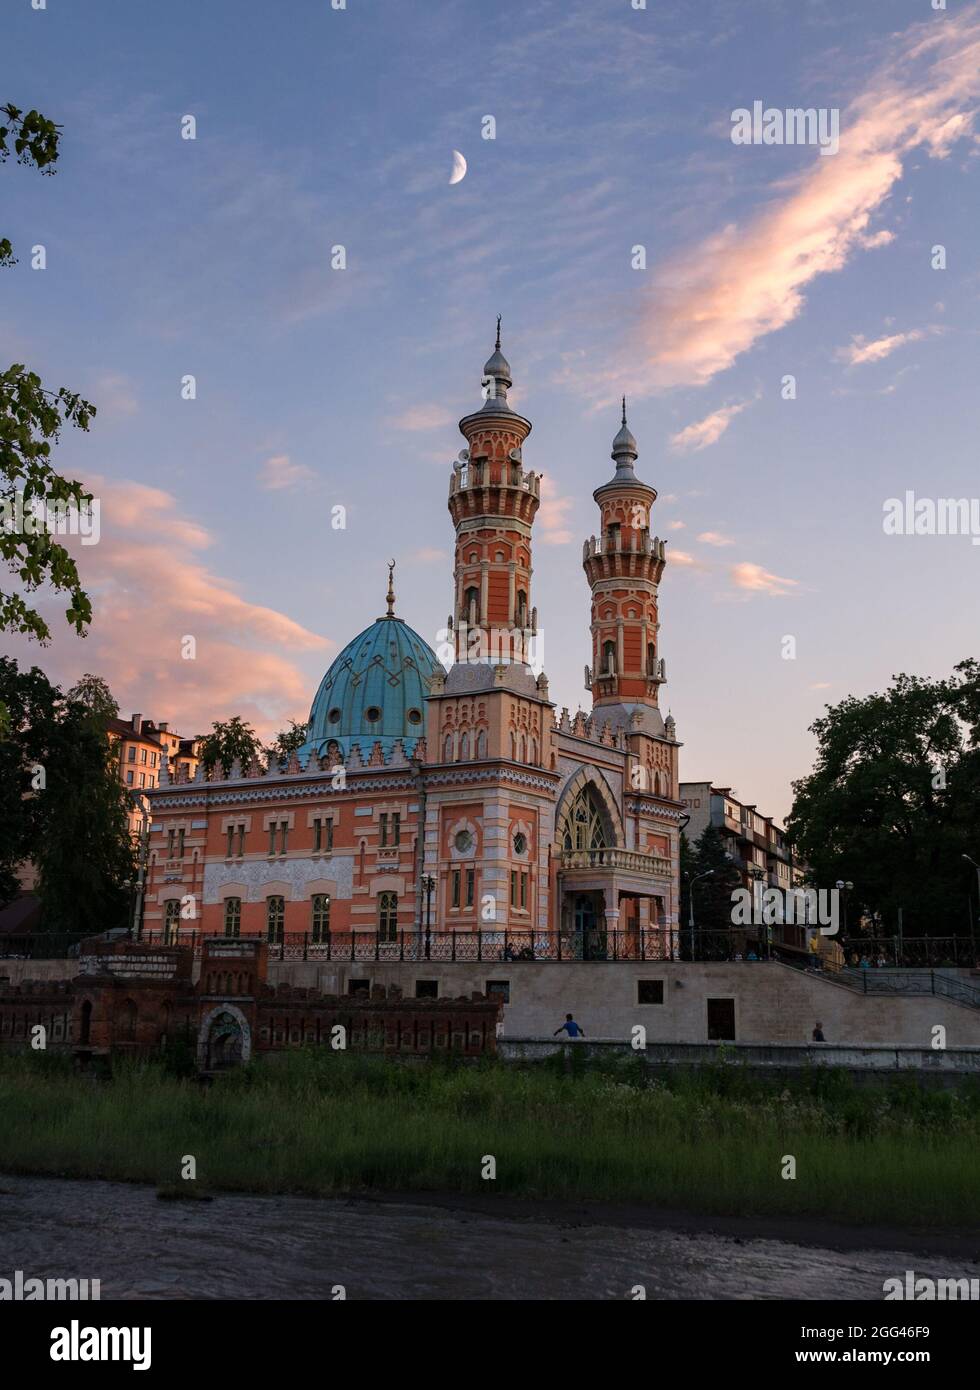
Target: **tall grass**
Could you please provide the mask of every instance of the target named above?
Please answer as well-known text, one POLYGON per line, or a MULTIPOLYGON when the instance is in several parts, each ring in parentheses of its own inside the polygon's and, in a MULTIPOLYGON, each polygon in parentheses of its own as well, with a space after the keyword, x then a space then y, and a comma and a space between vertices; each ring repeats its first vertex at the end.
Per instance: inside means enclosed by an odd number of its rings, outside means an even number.
POLYGON ((157 1063, 118 1064, 112 1080, 100 1082, 77 1076, 60 1059, 21 1055, 0 1057, 0 1169, 174 1184, 186 1154, 196 1158, 198 1182, 215 1189, 322 1194, 371 1190, 474 1193, 644 1202, 708 1213, 793 1215, 854 1221, 962 1226, 980 1222, 980 1092, 976 1086, 941 1092, 920 1089, 913 1080, 870 1088, 856 1086, 846 1074, 820 1069, 800 1081, 760 1080, 729 1064, 653 1081, 639 1058, 607 1065, 546 1063, 520 1069, 497 1063, 408 1065, 373 1057, 301 1049, 229 1074, 210 1089, 167 1075, 157 1063), (796 1179, 781 1177, 787 1155, 796 1159, 796 1179), (496 1161, 496 1179, 481 1177, 487 1155, 496 1161))

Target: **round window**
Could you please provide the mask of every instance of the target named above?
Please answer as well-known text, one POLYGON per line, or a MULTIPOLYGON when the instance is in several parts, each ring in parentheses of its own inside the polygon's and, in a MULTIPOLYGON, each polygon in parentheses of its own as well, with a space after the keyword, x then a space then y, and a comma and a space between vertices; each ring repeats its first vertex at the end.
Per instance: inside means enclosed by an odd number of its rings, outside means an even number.
POLYGON ((515 853, 521 855, 525 853, 527 849, 527 837, 523 833, 519 832, 514 835, 513 842, 515 853))
POLYGON ((464 853, 471 849, 473 842, 472 836, 468 830, 461 830, 456 835, 454 841, 455 847, 459 852, 464 853))
POLYGON ((414 708, 407 711, 407 718, 410 723, 415 724, 419 724, 422 720, 422 714, 420 710, 414 708))
POLYGON ((368 722, 375 723, 381 719, 381 710, 377 707, 373 706, 367 708, 365 712, 365 717, 368 722))
POLYGON ((340 720, 341 714, 341 710, 336 707, 329 710, 327 718, 329 723, 336 723, 340 720))

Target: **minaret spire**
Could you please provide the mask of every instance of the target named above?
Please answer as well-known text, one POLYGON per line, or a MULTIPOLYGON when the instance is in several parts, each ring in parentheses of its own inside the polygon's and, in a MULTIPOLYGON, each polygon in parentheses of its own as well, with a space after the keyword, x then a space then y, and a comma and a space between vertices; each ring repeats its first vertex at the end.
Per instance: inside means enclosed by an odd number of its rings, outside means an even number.
POLYGON ((497 318, 497 327, 495 347, 498 352, 501 347, 501 320, 502 316, 498 313, 497 318))
POLYGON ((394 617, 395 594, 393 584, 393 574, 396 562, 393 559, 388 566, 387 612, 386 616, 390 618, 394 617))

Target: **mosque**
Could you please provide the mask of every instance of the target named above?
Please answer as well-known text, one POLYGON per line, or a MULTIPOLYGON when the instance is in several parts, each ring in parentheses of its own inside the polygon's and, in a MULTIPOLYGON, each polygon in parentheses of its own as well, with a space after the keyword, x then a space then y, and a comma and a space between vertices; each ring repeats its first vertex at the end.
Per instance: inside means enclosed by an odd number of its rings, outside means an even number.
POLYGON ((612 444, 613 474, 594 493, 600 524, 583 546, 583 566, 591 591, 592 664, 586 670, 592 715, 556 713, 545 673, 531 670, 538 620, 531 592, 533 523, 540 504, 540 475, 524 468, 523 448, 533 426, 507 403, 512 371, 500 348, 499 320, 496 347, 484 368, 485 401, 458 423, 466 443, 450 478, 448 507, 456 533, 449 669, 397 612, 390 569, 386 613, 348 643, 327 670, 313 699, 306 742, 287 766, 233 766, 227 774, 164 766, 158 786, 146 793, 152 806, 143 919, 144 935, 174 941, 188 931, 221 936, 260 936, 285 956, 292 942, 330 959, 457 959, 464 948, 472 958, 667 960, 678 958, 679 833, 687 818, 679 796, 677 732, 657 702, 666 667, 660 654, 658 589, 666 561, 666 544, 650 532, 650 515, 657 493, 635 473, 638 447, 624 417, 612 444))

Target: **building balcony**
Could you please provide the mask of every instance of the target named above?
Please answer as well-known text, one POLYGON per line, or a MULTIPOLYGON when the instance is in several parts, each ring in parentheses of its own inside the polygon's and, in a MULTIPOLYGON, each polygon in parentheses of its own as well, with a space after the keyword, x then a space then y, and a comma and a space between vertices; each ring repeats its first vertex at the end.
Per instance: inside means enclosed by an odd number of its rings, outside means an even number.
POLYGON ((616 870, 653 875, 660 878, 669 878, 671 874, 670 860, 664 857, 618 848, 598 848, 594 849, 562 852, 560 866, 563 871, 601 869, 616 870))

